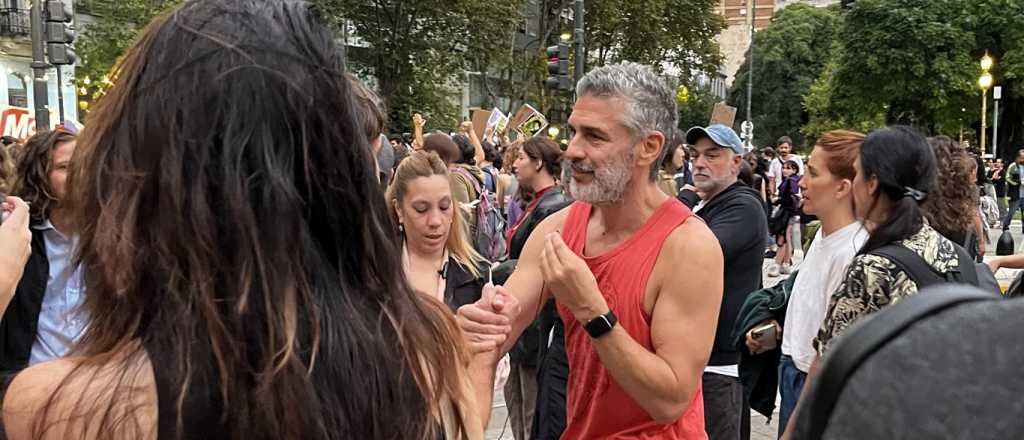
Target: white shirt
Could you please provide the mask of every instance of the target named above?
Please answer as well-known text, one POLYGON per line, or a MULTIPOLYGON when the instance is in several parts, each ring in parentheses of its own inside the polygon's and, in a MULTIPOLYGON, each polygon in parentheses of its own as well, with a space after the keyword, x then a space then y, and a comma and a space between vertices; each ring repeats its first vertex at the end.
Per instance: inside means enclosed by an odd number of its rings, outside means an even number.
POLYGON ((77 237, 68 237, 61 233, 48 220, 32 228, 43 231, 46 255, 49 265, 49 275, 37 323, 37 335, 30 352, 29 366, 65 356, 77 340, 84 334, 88 321, 79 308, 84 300, 84 287, 82 283, 80 268, 71 267, 73 249, 77 241, 77 237))
MULTIPOLYGON (((781 182, 783 178, 782 169, 783 161, 778 158, 773 159, 769 167, 769 176, 775 178, 775 185, 778 186, 781 182)), ((795 154, 790 154, 785 161, 794 160, 798 165, 798 175, 802 175, 804 172, 804 165, 801 158, 795 154)))
POLYGON ((852 261, 857 252, 867 240, 869 235, 859 222, 854 222, 827 236, 819 229, 800 267, 790 296, 783 333, 782 353, 791 357, 798 369, 805 373, 809 372, 811 364, 817 355, 812 343, 825 317, 830 297, 839 287, 847 267, 852 261))

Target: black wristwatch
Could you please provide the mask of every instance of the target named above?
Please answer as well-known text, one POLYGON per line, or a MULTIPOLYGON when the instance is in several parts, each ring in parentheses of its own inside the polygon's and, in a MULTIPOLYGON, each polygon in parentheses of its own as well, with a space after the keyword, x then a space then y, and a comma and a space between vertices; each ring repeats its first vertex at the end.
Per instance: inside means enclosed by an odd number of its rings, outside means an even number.
POLYGON ((617 318, 613 312, 611 311, 603 315, 600 315, 586 323, 584 327, 587 332, 592 338, 596 339, 610 332, 614 328, 617 323, 617 318))

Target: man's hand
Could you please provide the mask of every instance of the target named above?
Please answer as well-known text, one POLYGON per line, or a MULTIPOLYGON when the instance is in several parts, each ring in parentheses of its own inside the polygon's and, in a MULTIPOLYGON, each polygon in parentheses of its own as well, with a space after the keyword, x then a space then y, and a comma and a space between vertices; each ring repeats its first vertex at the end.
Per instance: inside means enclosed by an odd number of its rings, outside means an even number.
POLYGON ((21 278, 24 267, 31 253, 31 233, 29 227, 29 207, 24 201, 15 197, 7 197, 0 207, 0 215, 5 217, 0 227, 0 307, 0 314, 4 313, 2 308, 6 308, 7 301, 13 292, 21 278))
POLYGON ((584 323, 598 316, 608 313, 609 308, 605 299, 601 294, 596 279, 584 260, 571 251, 562 239, 558 232, 547 234, 544 250, 541 253, 540 265, 545 283, 555 297, 573 313, 577 320, 584 323))
POLYGON ((481 299, 475 303, 460 307, 457 313, 457 321, 471 354, 476 355, 481 353, 494 352, 494 363, 501 357, 500 349, 508 337, 512 329, 511 325, 520 312, 520 307, 517 299, 506 291, 503 287, 487 284, 483 290, 481 299))
POLYGON ((425 120, 420 113, 414 113, 412 117, 413 123, 415 127, 423 127, 425 124, 425 120))

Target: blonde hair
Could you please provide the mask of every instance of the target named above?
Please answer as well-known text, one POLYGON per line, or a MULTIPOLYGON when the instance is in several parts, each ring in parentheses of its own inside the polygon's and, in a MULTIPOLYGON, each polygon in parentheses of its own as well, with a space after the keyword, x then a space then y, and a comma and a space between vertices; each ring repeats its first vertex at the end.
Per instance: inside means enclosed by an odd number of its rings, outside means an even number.
MULTIPOLYGON (((388 189, 386 194, 388 210, 397 229, 399 222, 397 208, 404 200, 409 188, 409 184, 412 180, 422 177, 441 176, 450 181, 450 177, 448 169, 436 152, 419 150, 413 152, 401 162, 396 171, 392 183, 388 189)), ((481 276, 478 266, 488 261, 470 245, 468 225, 457 206, 458 202, 452 200, 456 208, 446 244, 447 251, 460 265, 464 267, 475 277, 481 276)))

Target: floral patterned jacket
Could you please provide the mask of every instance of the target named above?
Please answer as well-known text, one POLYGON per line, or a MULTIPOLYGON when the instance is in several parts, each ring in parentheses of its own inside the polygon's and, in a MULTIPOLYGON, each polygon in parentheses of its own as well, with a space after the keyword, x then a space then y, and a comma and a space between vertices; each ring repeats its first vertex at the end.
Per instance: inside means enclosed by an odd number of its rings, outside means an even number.
MULTIPOLYGON (((819 355, 823 355, 828 349, 833 341, 852 324, 884 307, 897 302, 902 298, 916 293, 918 289, 916 283, 894 263, 885 257, 873 255, 862 254, 855 257, 846 271, 843 281, 831 297, 825 319, 814 343, 819 355)), ((925 224, 918 232, 899 243, 918 254, 938 272, 944 274, 958 268, 959 261, 953 243, 925 224)))

